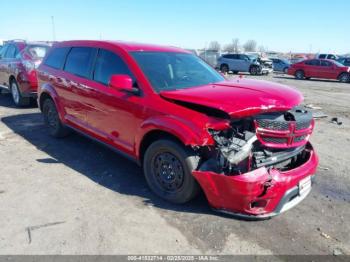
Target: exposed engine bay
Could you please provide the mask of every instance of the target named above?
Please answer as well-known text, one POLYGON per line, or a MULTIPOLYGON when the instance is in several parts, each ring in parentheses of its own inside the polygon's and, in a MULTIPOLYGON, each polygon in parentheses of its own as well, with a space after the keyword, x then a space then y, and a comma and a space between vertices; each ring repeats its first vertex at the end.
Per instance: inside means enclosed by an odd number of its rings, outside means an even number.
POLYGON ((231 128, 221 131, 213 130, 209 130, 216 144, 215 149, 206 153, 207 157, 200 167, 201 170, 209 170, 227 175, 239 175, 262 167, 273 168, 283 171, 291 169, 303 164, 308 158, 308 150, 307 145, 314 126, 314 121, 311 113, 303 107, 296 107, 286 112, 276 112, 263 114, 248 118, 242 119, 235 119, 231 121, 231 128))

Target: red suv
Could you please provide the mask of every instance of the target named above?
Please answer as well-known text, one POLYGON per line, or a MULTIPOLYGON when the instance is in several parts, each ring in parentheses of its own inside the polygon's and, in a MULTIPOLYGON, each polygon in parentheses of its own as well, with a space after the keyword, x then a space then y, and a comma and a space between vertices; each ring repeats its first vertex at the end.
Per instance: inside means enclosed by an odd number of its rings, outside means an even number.
POLYGON ((350 67, 345 66, 336 61, 332 60, 324 59, 309 59, 311 60, 306 60, 298 63, 292 64, 287 73, 294 76, 298 79, 302 79, 306 78, 307 79, 314 78, 333 79, 338 80, 341 82, 350 82, 350 67))
POLYGON ((37 92, 37 80, 36 69, 42 60, 50 46, 48 44, 40 42, 27 42, 23 40, 14 40, 12 41, 8 41, 0 51, 0 87, 11 92, 14 103, 18 106, 26 106, 30 104, 31 98, 36 98, 37 92))
POLYGON ((195 197, 201 187, 211 206, 216 210, 244 217, 263 218, 278 214, 296 205, 308 195, 319 159, 309 141, 314 125, 311 113, 300 105, 303 99, 301 93, 293 88, 263 81, 240 79, 228 81, 202 60, 188 51, 171 47, 107 41, 71 41, 59 43, 53 47, 38 69, 39 89, 38 101, 50 134, 55 137, 63 137, 72 129, 90 137, 129 157, 142 166, 149 187, 160 197, 174 203, 184 203, 195 197))

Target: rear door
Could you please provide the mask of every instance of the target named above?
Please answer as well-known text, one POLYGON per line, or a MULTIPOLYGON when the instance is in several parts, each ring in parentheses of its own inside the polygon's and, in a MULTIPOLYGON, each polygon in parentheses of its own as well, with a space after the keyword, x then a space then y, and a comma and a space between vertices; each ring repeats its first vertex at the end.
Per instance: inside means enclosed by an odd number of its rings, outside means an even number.
POLYGON ((251 61, 248 56, 240 54, 239 56, 240 70, 240 71, 245 72, 249 72, 250 67, 251 63, 251 61))
POLYGON ((16 54, 16 49, 15 45, 11 44, 9 44, 2 60, 1 65, 1 81, 5 86, 9 87, 9 80, 12 64, 16 54))
POLYGON ((88 100, 89 92, 91 88, 91 80, 94 60, 96 59, 97 49, 90 47, 72 47, 68 53, 64 67, 64 86, 62 92, 64 89, 64 105, 67 120, 79 126, 86 128, 87 126, 87 112, 90 110, 88 100))
POLYGON ((309 60, 305 62, 305 68, 304 66, 305 76, 308 77, 313 77, 320 78, 320 60, 316 59, 312 59, 314 60, 309 60))

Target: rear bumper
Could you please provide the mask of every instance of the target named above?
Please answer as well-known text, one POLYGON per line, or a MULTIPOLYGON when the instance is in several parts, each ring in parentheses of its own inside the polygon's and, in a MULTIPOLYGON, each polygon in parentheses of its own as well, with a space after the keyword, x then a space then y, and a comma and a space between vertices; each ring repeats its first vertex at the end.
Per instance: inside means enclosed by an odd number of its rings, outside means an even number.
POLYGON ((318 163, 318 158, 315 152, 309 144, 308 155, 308 159, 301 165, 291 170, 281 172, 275 169, 267 169, 263 167, 241 175, 231 176, 227 176, 211 172, 198 170, 193 172, 194 177, 196 178, 205 193, 209 203, 214 210, 239 217, 253 219, 264 219, 275 216, 288 210, 300 203, 311 192, 311 187, 306 191, 300 193, 299 186, 300 181, 311 176, 312 180, 316 171, 318 163))

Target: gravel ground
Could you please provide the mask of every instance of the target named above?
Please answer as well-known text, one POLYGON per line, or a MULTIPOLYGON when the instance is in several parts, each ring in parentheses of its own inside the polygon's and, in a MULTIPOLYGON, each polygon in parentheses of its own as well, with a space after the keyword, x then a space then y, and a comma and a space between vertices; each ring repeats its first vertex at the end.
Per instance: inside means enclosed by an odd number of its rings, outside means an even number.
POLYGON ((211 212, 203 195, 183 206, 168 204, 154 196, 148 189, 140 168, 109 150, 77 134, 61 140, 50 138, 45 130, 39 110, 35 107, 22 109, 13 108, 9 94, 0 95, 0 254, 272 254, 350 254, 350 181, 349 177, 350 125, 350 84, 319 80, 301 81, 282 75, 254 77, 294 86, 303 92, 306 104, 322 107, 316 113, 326 113, 328 117, 317 121, 312 141, 320 157, 320 166, 313 190, 309 197, 292 210, 270 220, 255 222, 246 222, 211 212), (342 125, 331 123, 332 117, 338 117, 342 125))

